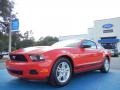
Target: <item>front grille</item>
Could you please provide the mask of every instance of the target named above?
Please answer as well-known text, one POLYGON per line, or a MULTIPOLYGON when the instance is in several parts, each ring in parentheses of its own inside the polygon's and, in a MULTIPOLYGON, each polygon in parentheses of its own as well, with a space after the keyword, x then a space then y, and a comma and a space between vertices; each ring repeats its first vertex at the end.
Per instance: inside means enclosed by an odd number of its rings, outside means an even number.
POLYGON ((14 70, 8 69, 9 72, 14 74, 21 75, 23 74, 23 71, 19 70, 14 70))
POLYGON ((18 54, 11 54, 10 57, 11 61, 22 62, 27 62, 27 60, 24 55, 18 54))

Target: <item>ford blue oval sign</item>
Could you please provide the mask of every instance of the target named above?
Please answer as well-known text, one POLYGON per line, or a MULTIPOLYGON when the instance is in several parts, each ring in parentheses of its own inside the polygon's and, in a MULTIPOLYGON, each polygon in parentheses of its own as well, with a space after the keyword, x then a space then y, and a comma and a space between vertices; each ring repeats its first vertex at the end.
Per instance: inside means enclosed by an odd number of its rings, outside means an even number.
POLYGON ((109 28, 113 27, 113 24, 105 24, 101 27, 105 28, 109 28))

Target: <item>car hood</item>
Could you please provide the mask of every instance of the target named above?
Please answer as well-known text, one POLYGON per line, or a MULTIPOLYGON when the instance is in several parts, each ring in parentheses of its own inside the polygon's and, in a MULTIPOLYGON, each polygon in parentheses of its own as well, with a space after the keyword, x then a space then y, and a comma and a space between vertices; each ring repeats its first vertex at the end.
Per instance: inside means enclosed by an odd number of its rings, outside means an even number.
MULTIPOLYGON (((38 54, 42 53, 52 50, 56 49, 60 49, 60 47, 46 46, 36 46, 32 47, 29 47, 16 50, 10 53, 13 54, 28 54, 26 53, 31 54, 35 54, 38 53, 36 54, 40 53, 38 54)), ((65 48, 64 46, 63 48, 65 48)))

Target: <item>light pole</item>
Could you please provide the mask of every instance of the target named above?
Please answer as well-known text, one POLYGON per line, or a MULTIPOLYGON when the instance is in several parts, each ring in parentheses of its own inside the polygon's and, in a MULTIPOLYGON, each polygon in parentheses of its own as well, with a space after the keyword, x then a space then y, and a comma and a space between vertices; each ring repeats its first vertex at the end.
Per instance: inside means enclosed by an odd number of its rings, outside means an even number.
POLYGON ((12 40, 12 35, 11 30, 12 32, 12 28, 11 24, 13 19, 15 15, 10 15, 8 22, 9 22, 9 47, 8 45, 9 54, 11 52, 12 40))
POLYGON ((9 47, 9 54, 11 52, 12 40, 12 31, 15 30, 13 31, 17 30, 18 32, 19 25, 19 21, 16 17, 16 14, 18 13, 14 14, 13 14, 10 16, 8 22, 9 20, 9 44, 8 49, 9 47))
POLYGON ((11 28, 12 30, 11 25, 11 20, 12 18, 10 16, 9 27, 9 54, 11 51, 11 45, 12 39, 11 36, 12 38, 11 32, 11 28))

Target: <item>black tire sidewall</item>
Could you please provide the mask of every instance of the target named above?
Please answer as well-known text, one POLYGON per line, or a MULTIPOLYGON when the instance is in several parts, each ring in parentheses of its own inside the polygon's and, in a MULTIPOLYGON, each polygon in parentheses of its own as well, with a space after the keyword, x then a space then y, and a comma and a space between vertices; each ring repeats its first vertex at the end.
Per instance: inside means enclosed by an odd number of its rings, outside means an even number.
POLYGON ((69 83, 70 80, 72 75, 72 66, 70 62, 67 58, 61 58, 59 59, 58 59, 54 66, 52 70, 52 75, 50 76, 54 79, 51 79, 54 81, 51 81, 55 83, 55 85, 59 86, 63 86, 69 83), (70 75, 67 81, 63 83, 59 82, 56 76, 56 73, 57 67, 61 62, 65 62, 68 63, 68 64, 70 68, 70 75))
POLYGON ((109 72, 110 69, 110 60, 109 62, 108 58, 105 58, 104 61, 103 65, 101 69, 101 72, 105 73, 109 72), (107 70, 106 71, 105 62, 107 60, 109 63, 109 69, 107 70))

